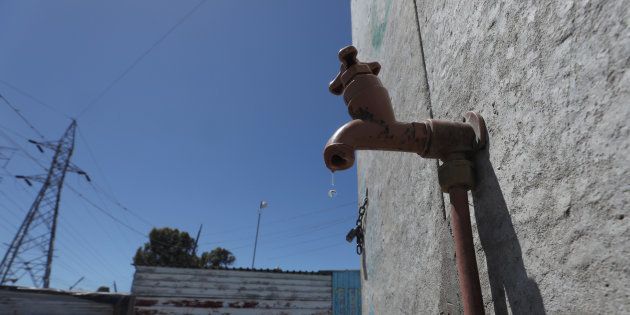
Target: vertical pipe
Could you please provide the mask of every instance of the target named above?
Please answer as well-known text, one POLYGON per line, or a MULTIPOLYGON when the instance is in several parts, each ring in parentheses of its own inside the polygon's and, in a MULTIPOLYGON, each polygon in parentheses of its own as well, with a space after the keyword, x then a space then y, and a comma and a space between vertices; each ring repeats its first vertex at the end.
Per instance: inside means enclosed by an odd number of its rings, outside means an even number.
POLYGON ((252 269, 254 268, 256 252, 259 229, 260 221, 261 216, 262 208, 258 210, 258 220, 256 232, 255 244, 254 249, 252 261, 252 269))
POLYGON ((465 314, 484 314, 483 303, 473 242, 468 200, 467 189, 460 187, 451 187, 449 192, 451 207, 451 219, 455 243, 456 257, 456 261, 459 278, 459 286, 465 314))

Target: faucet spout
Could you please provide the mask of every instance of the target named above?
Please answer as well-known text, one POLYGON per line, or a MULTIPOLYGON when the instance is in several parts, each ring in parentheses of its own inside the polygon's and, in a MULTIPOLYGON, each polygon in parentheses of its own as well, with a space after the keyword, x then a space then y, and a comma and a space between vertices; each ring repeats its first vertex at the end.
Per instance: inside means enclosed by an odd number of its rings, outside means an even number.
POLYGON ((331 171, 342 170, 350 168, 354 163, 356 150, 374 150, 389 151, 414 152, 422 155, 427 149, 428 130, 426 123, 404 123, 398 122, 380 123, 356 119, 347 123, 337 130, 329 140, 324 149, 324 157, 326 165, 331 171))

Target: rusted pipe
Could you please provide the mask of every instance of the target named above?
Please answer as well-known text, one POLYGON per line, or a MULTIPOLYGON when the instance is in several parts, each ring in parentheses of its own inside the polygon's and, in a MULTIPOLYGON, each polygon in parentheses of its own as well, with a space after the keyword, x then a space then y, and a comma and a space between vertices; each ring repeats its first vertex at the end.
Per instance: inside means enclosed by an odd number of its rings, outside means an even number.
POLYGON ((460 187, 451 187, 449 193, 451 208, 451 221, 456 253, 456 261, 459 279, 459 285, 462 302, 464 310, 464 314, 470 315, 484 314, 484 309, 474 248, 467 193, 467 189, 460 187))

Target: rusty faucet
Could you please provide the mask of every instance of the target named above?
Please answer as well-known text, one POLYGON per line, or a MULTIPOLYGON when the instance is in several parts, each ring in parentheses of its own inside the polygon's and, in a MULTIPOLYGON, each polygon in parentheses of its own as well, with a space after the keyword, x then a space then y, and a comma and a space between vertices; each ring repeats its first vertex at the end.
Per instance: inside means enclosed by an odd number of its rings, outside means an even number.
POLYGON ((332 171, 348 169, 354 164, 356 150, 371 150, 413 152, 424 158, 439 159, 444 162, 438 169, 438 178, 442 191, 450 194, 452 213, 451 217, 456 248, 457 265, 465 314, 483 314, 483 306, 472 236, 467 196, 467 191, 474 188, 474 174, 471 159, 473 154, 485 146, 487 134, 484 119, 476 112, 467 112, 461 122, 430 119, 420 122, 400 122, 396 120, 388 92, 377 76, 381 68, 378 62, 364 63, 357 60, 357 49, 351 45, 341 49, 338 54, 341 64, 340 71, 328 87, 334 95, 342 95, 352 120, 337 130, 325 145, 324 158, 327 167, 332 171))
POLYGON ((425 158, 438 158, 444 161, 469 157, 469 155, 485 145, 485 127, 482 117, 473 112, 466 113, 463 122, 457 122, 429 119, 423 122, 404 123, 396 120, 388 92, 377 76, 380 70, 380 64, 376 62, 364 63, 357 60, 357 49, 351 45, 340 50, 339 57, 341 64, 340 72, 330 84, 328 89, 335 95, 342 94, 352 120, 337 130, 327 143, 324 152, 325 163, 331 171, 348 169, 354 164, 355 150, 375 150, 413 152, 425 158))

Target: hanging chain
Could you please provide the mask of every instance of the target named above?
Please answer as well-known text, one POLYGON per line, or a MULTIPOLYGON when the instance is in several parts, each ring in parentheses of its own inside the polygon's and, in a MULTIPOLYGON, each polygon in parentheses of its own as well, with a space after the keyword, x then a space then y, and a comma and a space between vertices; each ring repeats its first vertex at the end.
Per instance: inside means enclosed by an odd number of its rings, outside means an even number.
POLYGON ((359 256, 363 253, 364 243, 364 235, 363 222, 363 218, 366 212, 368 205, 368 198, 366 195, 363 205, 359 207, 358 212, 358 217, 356 221, 356 224, 355 228, 351 229, 346 236, 346 240, 351 243, 356 237, 356 252, 359 256))

